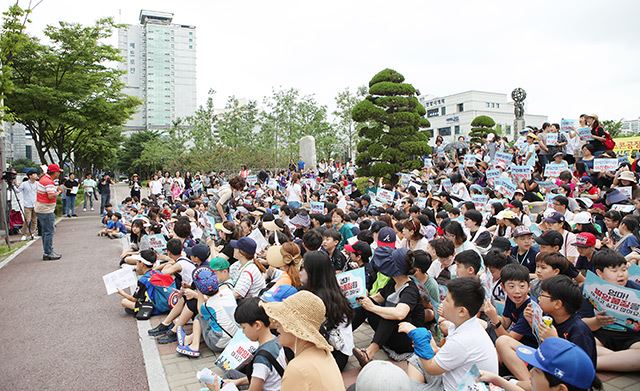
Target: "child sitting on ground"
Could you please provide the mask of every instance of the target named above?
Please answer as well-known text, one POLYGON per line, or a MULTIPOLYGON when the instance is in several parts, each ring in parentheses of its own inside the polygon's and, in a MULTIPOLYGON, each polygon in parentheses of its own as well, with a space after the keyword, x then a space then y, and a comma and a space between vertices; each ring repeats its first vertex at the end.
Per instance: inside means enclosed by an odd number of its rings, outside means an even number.
POLYGON ((435 390, 456 391, 458 386, 472 366, 476 365, 478 369, 490 372, 497 373, 498 367, 497 355, 490 338, 486 333, 476 317, 482 306, 485 298, 484 291, 478 279, 474 277, 463 277, 452 280, 448 283, 448 293, 443 305, 443 316, 454 325, 450 331, 445 344, 439 349, 432 340, 430 332, 424 328, 418 328, 407 322, 400 323, 398 331, 407 333, 413 342, 415 353, 409 360, 407 371, 410 378, 421 385, 416 389, 437 391, 435 390))
POLYGON ((570 268, 570 262, 561 254, 557 252, 552 253, 543 253, 538 256, 536 260, 536 279, 532 281, 529 294, 536 301, 541 291, 541 283, 547 279, 559 275, 566 275, 571 278, 575 278, 578 273, 574 269, 570 268))
MULTIPOLYGON (((589 328, 576 313, 582 302, 582 295, 579 286, 567 276, 559 275, 544 280, 541 285, 542 291, 539 298, 539 305, 545 315, 551 316, 553 323, 549 326, 543 322, 538 322, 539 338, 541 342, 550 337, 559 337, 570 341, 583 349, 589 356, 595 368, 597 355, 595 340, 589 328)), ((516 378, 522 381, 529 381, 529 374, 526 364, 517 358, 517 348, 524 345, 509 336, 501 336, 496 343, 496 347, 500 360, 516 378)), ((533 308, 529 303, 524 315, 528 323, 532 326, 533 308)))
MULTIPOLYGON (((603 371, 635 372, 640 370, 640 333, 631 329, 615 323, 615 319, 603 312, 595 312, 593 305, 585 297, 579 315, 593 332, 598 348, 598 356, 597 369, 603 371)), ((626 259, 617 251, 608 249, 602 249, 595 254, 592 259, 597 276, 612 284, 633 289, 640 290, 640 285, 628 279, 628 267, 626 259)))
POLYGON ((121 305, 128 313, 135 314, 138 310, 138 303, 143 302, 147 291, 150 285, 150 273, 154 264, 156 261, 156 253, 152 250, 143 250, 136 258, 137 262, 136 263, 135 270, 137 275, 141 276, 138 281, 136 290, 132 296, 121 289, 118 289, 118 294, 123 298, 121 301, 121 305))
POLYGON ((123 237, 127 234, 127 230, 124 224, 121 220, 123 216, 118 212, 116 212, 111 215, 111 219, 107 223, 106 228, 104 228, 99 232, 99 236, 107 236, 112 239, 115 239, 123 237))
MULTIPOLYGON (((277 338, 270 332, 270 320, 263 308, 259 305, 260 299, 255 297, 242 300, 236 309, 234 317, 248 339, 259 342, 259 345, 246 371, 248 374, 236 370, 226 371, 224 383, 233 383, 238 387, 248 384, 251 391, 275 391, 280 390, 283 372, 287 364, 284 351, 277 338)), ((208 385, 211 390, 215 389, 208 385)))

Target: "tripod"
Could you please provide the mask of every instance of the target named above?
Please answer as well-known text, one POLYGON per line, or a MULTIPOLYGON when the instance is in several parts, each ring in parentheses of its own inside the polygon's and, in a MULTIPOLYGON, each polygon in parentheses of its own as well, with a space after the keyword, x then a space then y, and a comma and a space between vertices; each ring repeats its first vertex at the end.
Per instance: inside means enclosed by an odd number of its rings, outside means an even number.
POLYGON ((7 209, 7 213, 5 214, 5 218, 7 221, 7 227, 9 227, 10 212, 12 209, 12 199, 10 196, 12 195, 17 203, 24 222, 27 226, 28 233, 32 241, 34 239, 34 235, 31 229, 31 223, 26 221, 26 216, 22 205, 15 189, 14 183, 8 183, 7 209))

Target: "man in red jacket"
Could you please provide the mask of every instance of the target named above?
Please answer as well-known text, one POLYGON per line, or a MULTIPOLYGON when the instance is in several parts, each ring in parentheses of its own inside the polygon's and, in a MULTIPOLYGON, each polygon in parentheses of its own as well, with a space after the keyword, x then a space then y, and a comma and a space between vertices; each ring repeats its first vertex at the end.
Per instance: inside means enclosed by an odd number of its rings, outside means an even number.
POLYGON ((60 177, 61 170, 57 164, 50 164, 47 169, 47 173, 42 176, 38 182, 36 189, 37 190, 35 212, 37 216, 38 224, 41 228, 43 246, 44 252, 43 257, 43 261, 49 261, 61 259, 61 254, 56 254, 53 250, 53 240, 55 220, 55 209, 57 196, 63 191, 53 182, 60 177))

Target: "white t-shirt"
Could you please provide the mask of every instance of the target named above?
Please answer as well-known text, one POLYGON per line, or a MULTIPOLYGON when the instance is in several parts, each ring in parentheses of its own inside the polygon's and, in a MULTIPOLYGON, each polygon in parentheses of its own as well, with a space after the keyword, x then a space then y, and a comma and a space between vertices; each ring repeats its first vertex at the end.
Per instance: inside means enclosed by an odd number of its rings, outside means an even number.
POLYGON ((475 363, 478 369, 493 373, 498 373, 498 364, 497 353, 490 338, 478 321, 477 317, 473 317, 456 328, 450 329, 446 342, 434 357, 435 363, 445 371, 442 377, 445 391, 456 391, 459 383, 461 383, 465 375, 475 363))
POLYGON ((302 201, 299 195, 302 191, 301 185, 298 182, 287 187, 287 202, 299 202, 301 203, 302 201))
POLYGON ((192 274, 196 267, 196 265, 186 258, 182 257, 175 262, 181 266, 180 276, 182 277, 182 282, 189 284, 193 283, 192 282, 192 274))
MULTIPOLYGON (((443 269, 444 269, 439 259, 435 259, 437 260, 433 261, 427 272, 428 275, 433 278, 437 278, 440 274, 443 269)), ((453 263, 447 268, 449 271, 451 275, 451 279, 455 278, 456 274, 457 267, 455 262, 451 262, 453 263)))
POLYGON ((234 320, 233 315, 237 306, 235 297, 232 290, 226 285, 221 285, 218 292, 207 300, 206 305, 207 309, 212 313, 207 315, 215 315, 215 321, 223 330, 220 338, 214 346, 219 349, 224 349, 228 344, 231 339, 227 333, 234 335, 239 328, 234 320))
POLYGON ((428 245, 429 241, 424 237, 422 238, 416 242, 412 242, 413 246, 412 248, 410 244, 409 245, 409 240, 406 238, 402 239, 399 243, 398 242, 396 248, 405 248, 409 249, 413 251, 420 250, 427 252, 428 245))
POLYGON ((161 194, 162 190, 162 184, 160 180, 154 180, 156 181, 151 181, 150 184, 151 194, 153 195, 157 195, 161 194))
POLYGON ((345 321, 329 332, 329 342, 335 349, 348 356, 352 356, 352 351, 355 346, 354 343, 353 333, 351 324, 349 324, 345 321))
POLYGON ((256 297, 261 290, 265 288, 266 283, 262 274, 252 259, 250 261, 241 267, 239 271, 238 277, 234 284, 234 290, 241 298, 256 297))
POLYGON ((579 255, 577 248, 577 246, 573 245, 576 242, 577 238, 576 234, 566 231, 562 234, 563 238, 563 245, 561 249, 560 248, 560 253, 567 258, 574 257, 573 263, 575 264, 579 255))
POLYGON ((528 144, 526 148, 526 151, 524 155, 526 157, 527 154, 530 154, 529 159, 523 164, 529 166, 534 166, 537 158, 536 152, 536 148, 534 144, 528 144))

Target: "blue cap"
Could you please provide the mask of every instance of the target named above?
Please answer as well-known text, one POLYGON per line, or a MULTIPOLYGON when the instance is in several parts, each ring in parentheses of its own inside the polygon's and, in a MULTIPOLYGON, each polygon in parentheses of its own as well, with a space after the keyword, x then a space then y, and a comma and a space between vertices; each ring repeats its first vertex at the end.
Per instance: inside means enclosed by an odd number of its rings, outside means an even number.
POLYGON ((193 273, 193 281, 196 288, 205 295, 210 296, 214 295, 218 291, 219 287, 219 283, 216 275, 214 271, 207 267, 201 267, 196 269, 193 273))
POLYGON ((393 277, 403 275, 407 275, 409 270, 409 266, 407 262, 407 258, 408 248, 399 248, 397 249, 393 249, 389 257, 386 258, 381 261, 376 263, 376 266, 379 272, 388 277, 393 277))
POLYGON ((247 237, 244 237, 238 240, 231 240, 230 242, 231 248, 238 249, 248 254, 255 254, 257 245, 255 241, 251 238, 247 237))
POLYGON ((296 288, 290 285, 281 285, 274 290, 270 290, 265 292, 261 297, 262 300, 266 302, 281 302, 290 296, 291 296, 298 292, 296 288))
POLYGON ((596 375, 594 367, 590 357, 578 346, 564 339, 555 337, 551 337, 544 340, 537 350, 533 348, 523 345, 517 347, 516 352, 517 356, 527 363, 557 378, 564 383, 583 389, 589 389, 591 386, 596 375))
POLYGON ((198 258, 202 262, 206 262, 209 257, 210 253, 210 248, 205 244, 197 244, 193 246, 186 248, 185 251, 186 255, 190 257, 193 256, 198 258))

